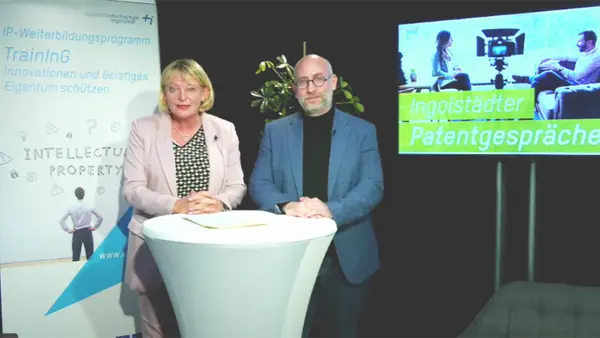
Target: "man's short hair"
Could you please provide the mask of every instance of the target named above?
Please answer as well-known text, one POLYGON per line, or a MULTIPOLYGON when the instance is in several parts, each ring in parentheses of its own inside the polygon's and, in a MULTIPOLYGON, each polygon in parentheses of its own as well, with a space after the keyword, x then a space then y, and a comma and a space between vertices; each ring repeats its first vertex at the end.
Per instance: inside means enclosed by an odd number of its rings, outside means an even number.
POLYGON ((592 41, 595 46, 597 40, 597 36, 595 32, 591 30, 587 30, 580 33, 579 35, 583 35, 584 41, 592 41))
POLYGON ((80 200, 82 200, 84 198, 85 194, 85 192, 83 188, 79 187, 75 189, 75 196, 80 200))

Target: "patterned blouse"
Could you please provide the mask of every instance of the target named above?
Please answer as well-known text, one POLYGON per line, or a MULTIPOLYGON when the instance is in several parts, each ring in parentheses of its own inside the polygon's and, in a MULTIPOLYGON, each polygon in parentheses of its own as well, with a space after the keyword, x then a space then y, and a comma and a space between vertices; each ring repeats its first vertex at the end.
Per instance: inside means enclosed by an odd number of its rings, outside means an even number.
POLYGON ((198 131, 185 145, 180 146, 173 141, 173 147, 175 162, 177 190, 179 198, 184 198, 192 191, 198 192, 208 190, 209 177, 209 173, 210 166, 206 140, 203 128, 202 126, 198 131))

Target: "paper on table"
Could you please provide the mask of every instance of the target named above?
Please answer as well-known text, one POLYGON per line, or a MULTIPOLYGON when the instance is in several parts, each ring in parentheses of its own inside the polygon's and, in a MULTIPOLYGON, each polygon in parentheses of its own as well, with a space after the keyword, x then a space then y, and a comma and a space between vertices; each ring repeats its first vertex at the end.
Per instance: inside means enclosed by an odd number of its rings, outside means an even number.
POLYGON ((265 223, 245 223, 237 224, 235 223, 217 224, 210 222, 201 222, 203 223, 198 222, 186 217, 183 217, 183 219, 190 222, 205 228, 212 229, 227 229, 258 226, 263 226, 268 225, 265 223))
POLYGON ((266 226, 269 217, 266 215, 273 215, 269 213, 258 212, 252 217, 248 217, 248 214, 244 214, 242 218, 238 213, 220 213, 208 215, 186 216, 183 217, 184 220, 209 229, 227 229, 260 226, 266 226))

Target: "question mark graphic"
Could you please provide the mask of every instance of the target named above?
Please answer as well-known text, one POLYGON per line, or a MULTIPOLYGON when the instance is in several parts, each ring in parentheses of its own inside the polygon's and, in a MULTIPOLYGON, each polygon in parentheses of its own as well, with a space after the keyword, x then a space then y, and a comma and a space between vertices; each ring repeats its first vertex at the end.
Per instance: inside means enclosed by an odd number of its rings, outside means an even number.
POLYGON ((23 142, 25 142, 28 135, 26 132, 22 131, 20 133, 20 137, 23 142))
POLYGON ((94 119, 90 119, 87 121, 88 127, 88 134, 90 135, 92 134, 92 130, 97 127, 97 121, 94 119))

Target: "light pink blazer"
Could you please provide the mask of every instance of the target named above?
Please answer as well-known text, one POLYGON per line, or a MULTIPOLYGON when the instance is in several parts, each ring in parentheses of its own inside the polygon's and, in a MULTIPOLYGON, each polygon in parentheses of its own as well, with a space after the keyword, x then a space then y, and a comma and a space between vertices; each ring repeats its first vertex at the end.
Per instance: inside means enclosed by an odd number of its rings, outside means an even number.
MULTIPOLYGON (((124 163, 124 194, 126 199, 134 208, 133 216, 129 225, 130 234, 127 253, 126 272, 126 280, 133 289, 142 292, 149 291, 147 285, 159 285, 162 280, 143 238, 142 232, 143 222, 151 217, 170 214, 178 198, 171 130, 171 117, 167 113, 138 119, 132 123, 127 152, 124 163)), ((210 164, 210 172, 208 192, 218 198, 232 210, 241 203, 246 191, 246 186, 240 160, 239 141, 234 125, 230 122, 204 112, 201 116, 206 140, 210 164)))

